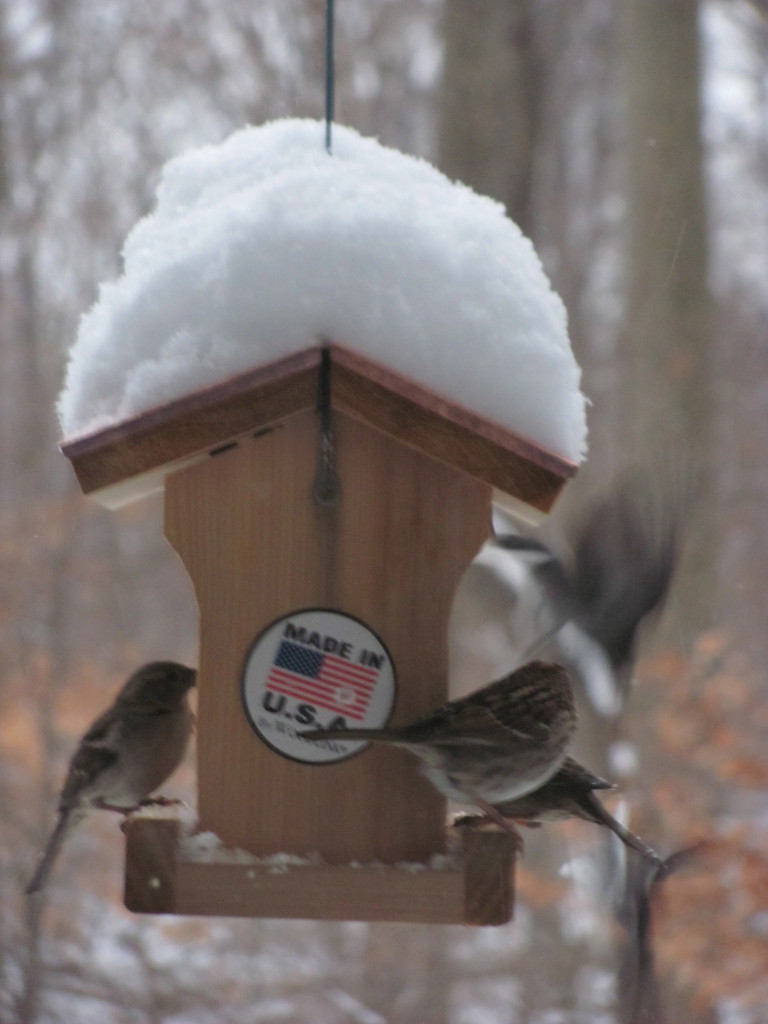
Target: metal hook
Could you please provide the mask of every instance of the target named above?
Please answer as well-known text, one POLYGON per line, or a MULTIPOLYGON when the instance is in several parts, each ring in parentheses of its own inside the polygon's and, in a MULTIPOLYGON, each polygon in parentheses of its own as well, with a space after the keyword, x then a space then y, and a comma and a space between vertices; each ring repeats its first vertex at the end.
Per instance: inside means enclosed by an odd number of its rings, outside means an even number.
POLYGON ((331 404, 331 361, 329 349, 324 348, 322 352, 318 380, 317 410, 320 428, 318 468, 313 489, 313 498, 318 504, 326 506, 335 504, 339 500, 341 488, 336 468, 335 438, 332 427, 331 404))

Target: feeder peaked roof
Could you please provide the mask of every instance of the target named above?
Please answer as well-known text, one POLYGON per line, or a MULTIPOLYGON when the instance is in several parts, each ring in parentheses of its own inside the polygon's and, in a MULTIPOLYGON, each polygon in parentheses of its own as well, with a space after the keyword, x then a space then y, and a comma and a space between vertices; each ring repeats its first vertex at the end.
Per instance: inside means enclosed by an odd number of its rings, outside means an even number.
POLYGON ((330 355, 330 407, 362 421, 406 444, 486 483, 530 507, 545 512, 550 508, 566 480, 576 471, 576 464, 556 455, 338 344, 314 347, 228 379, 145 412, 123 422, 63 444, 62 449, 71 462, 83 491, 107 507, 118 507, 161 489, 167 474, 215 454, 264 431, 290 416, 317 408, 320 367, 324 348, 330 355))
POLYGON ((115 426, 257 368, 294 356, 326 340, 342 343, 360 355, 567 460, 578 462, 586 455, 586 399, 580 388, 580 371, 568 339, 566 311, 531 244, 498 203, 452 181, 425 162, 335 125, 333 157, 324 152, 322 123, 291 119, 240 130, 219 144, 192 150, 170 161, 163 170, 155 208, 135 225, 123 245, 123 270, 115 280, 102 283, 96 303, 81 319, 57 406, 64 438, 70 440, 115 426))

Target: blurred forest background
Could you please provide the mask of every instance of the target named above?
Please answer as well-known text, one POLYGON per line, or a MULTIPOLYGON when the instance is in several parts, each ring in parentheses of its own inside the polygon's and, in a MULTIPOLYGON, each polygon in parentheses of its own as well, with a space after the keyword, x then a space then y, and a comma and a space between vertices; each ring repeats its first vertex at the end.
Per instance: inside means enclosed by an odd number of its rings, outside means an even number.
MULTIPOLYGON (((29 910, 22 891, 51 818, 66 762, 81 731, 137 663, 160 656, 195 662, 196 612, 189 583, 161 531, 161 506, 155 499, 111 514, 82 499, 58 444, 54 404, 79 316, 93 303, 98 283, 118 273, 121 240, 149 207, 163 162, 191 146, 220 140, 241 125, 288 115, 323 116, 324 3, 314 0, 0 0, 0 730, 0 1022, 381 1024, 621 1024, 632 1020, 633 930, 615 909, 632 886, 632 870, 596 828, 582 824, 546 826, 526 841, 515 922, 500 929, 132 917, 120 904, 123 842, 113 815, 89 820, 65 850, 43 907, 29 910)), ((337 0, 337 118, 392 146, 426 157, 450 175, 500 199, 534 242, 569 311, 572 339, 590 402, 591 456, 545 527, 554 538, 626 464, 662 462, 698 479, 684 562, 659 629, 646 637, 620 734, 638 755, 620 790, 633 827, 666 853, 703 837, 712 841, 699 858, 659 887, 654 913, 657 987, 644 1020, 698 1024, 760 1024, 768 1019, 768 702, 765 580, 768 564, 768 6, 741 0, 337 0)), ((166 792, 194 798, 191 762, 166 792)), ((592 768, 605 771, 604 749, 579 752, 592 768)))

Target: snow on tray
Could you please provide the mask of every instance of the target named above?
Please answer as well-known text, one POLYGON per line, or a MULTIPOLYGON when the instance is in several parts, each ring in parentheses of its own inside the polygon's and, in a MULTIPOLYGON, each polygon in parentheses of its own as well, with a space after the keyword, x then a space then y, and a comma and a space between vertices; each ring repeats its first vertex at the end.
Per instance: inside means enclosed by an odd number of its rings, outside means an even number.
MULTIPOLYGON (((237 848, 227 848, 215 833, 208 831, 184 835, 181 840, 179 852, 182 859, 187 862, 243 865, 263 869, 272 874, 284 874, 296 868, 324 866, 324 862, 318 853, 302 857, 291 853, 277 853, 267 856, 257 856, 237 848)), ((454 871, 459 869, 459 862, 455 855, 448 854, 434 854, 427 863, 405 861, 390 865, 375 861, 368 863, 352 862, 343 866, 360 869, 403 870, 413 874, 428 871, 454 871)))
POLYGON ((337 341, 558 454, 579 462, 586 448, 585 401, 580 391, 580 373, 568 340, 565 309, 545 275, 533 247, 496 202, 452 182, 426 162, 385 147, 342 126, 334 126, 332 156, 323 150, 323 124, 309 120, 282 120, 236 132, 220 145, 203 147, 168 162, 162 174, 155 210, 135 226, 124 246, 124 275, 101 287, 99 299, 81 323, 57 408, 65 438, 89 433, 241 372, 328 340, 337 341))

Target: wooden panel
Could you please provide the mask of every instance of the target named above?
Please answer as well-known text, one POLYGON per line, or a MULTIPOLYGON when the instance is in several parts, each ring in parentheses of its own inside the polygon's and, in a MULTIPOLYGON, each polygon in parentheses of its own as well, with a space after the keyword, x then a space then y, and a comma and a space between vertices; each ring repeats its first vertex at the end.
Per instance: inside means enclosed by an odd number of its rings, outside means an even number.
POLYGON ((510 835, 463 828, 464 863, 447 870, 410 870, 404 867, 329 865, 292 866, 276 870, 265 865, 190 861, 178 858, 179 822, 165 817, 156 819, 144 814, 127 820, 125 903, 133 912, 252 917, 418 922, 442 924, 504 924, 512 917, 513 903, 514 844, 510 835))
POLYGON ((232 916, 254 916, 272 918, 306 918, 316 920, 347 920, 425 922, 448 924, 464 923, 463 875, 458 871, 412 871, 395 868, 372 868, 341 866, 300 867, 277 873, 268 869, 222 864, 183 863, 178 867, 175 912, 232 916))
MULTIPOLYGON (((122 482, 149 475, 152 488, 157 489, 166 474, 196 455, 205 455, 211 449, 233 438, 255 432, 298 411, 314 408, 316 400, 316 369, 320 361, 320 349, 314 348, 243 374, 176 400, 101 431, 63 444, 62 451, 70 459, 83 492, 88 494, 114 488, 122 482)), ((130 488, 117 491, 119 499, 101 494, 104 504, 115 505, 132 498, 130 488)), ((150 492, 146 480, 138 480, 136 490, 138 497, 150 492)))
POLYGON ((177 902, 177 887, 176 883, 178 844, 181 832, 179 820, 166 816, 159 818, 138 815, 126 819, 124 826, 126 838, 126 858, 124 900, 127 909, 150 913, 174 913, 177 902))
POLYGON ((332 388, 334 405, 436 458, 446 462, 543 511, 549 510, 568 479, 575 474, 578 466, 490 422, 377 364, 337 345, 332 345, 332 388))
POLYGON ((512 833, 499 831, 481 832, 465 826, 462 830, 463 852, 465 876, 465 900, 464 917, 465 923, 480 925, 501 925, 509 919, 514 899, 514 871, 516 839, 512 833))
POLYGON ((172 475, 166 483, 166 533, 187 567, 197 592, 201 615, 198 747, 199 811, 202 829, 214 831, 228 848, 240 847, 258 855, 319 852, 328 863, 424 861, 443 848, 444 801, 417 771, 417 762, 406 752, 374 745, 347 762, 318 766, 294 762, 269 749, 252 730, 241 707, 240 682, 244 659, 252 641, 273 619, 305 607, 330 607, 360 618, 381 637, 391 653, 399 676, 394 721, 407 722, 444 701, 447 695, 447 625, 455 586, 490 529, 490 488, 340 413, 334 415, 341 499, 335 507, 319 507, 311 497, 318 451, 318 426, 315 414, 299 414, 277 431, 172 475))

